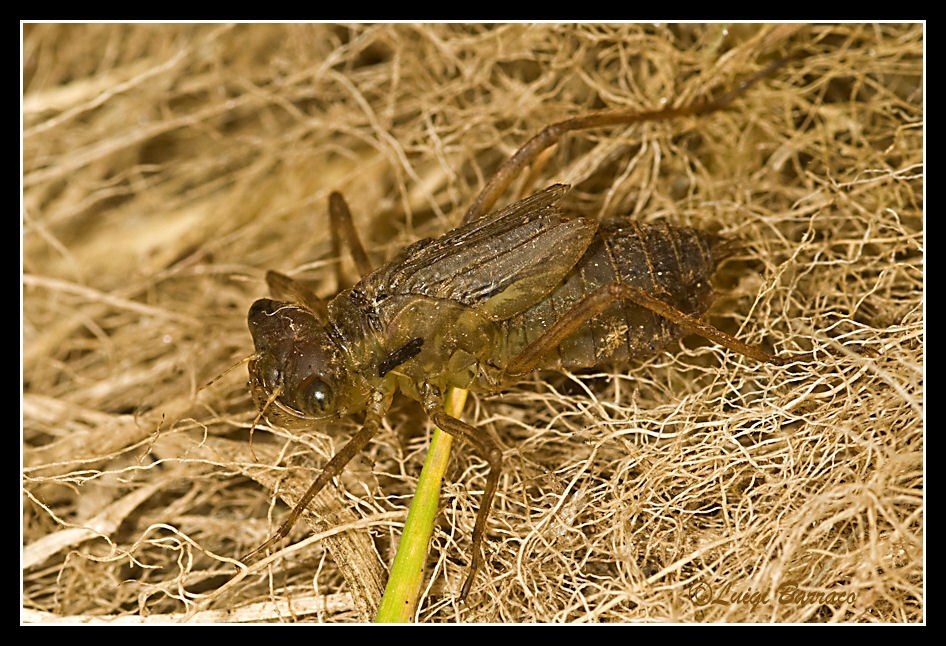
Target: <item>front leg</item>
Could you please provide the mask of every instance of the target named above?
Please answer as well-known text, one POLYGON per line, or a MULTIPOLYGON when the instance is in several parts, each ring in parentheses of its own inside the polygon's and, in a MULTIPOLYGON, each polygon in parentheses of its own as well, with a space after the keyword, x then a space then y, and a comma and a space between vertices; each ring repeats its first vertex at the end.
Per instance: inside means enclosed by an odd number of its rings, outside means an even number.
POLYGON ((379 430, 381 421, 391 401, 391 396, 376 390, 370 397, 364 425, 332 458, 323 468, 323 470, 298 501, 284 521, 273 535, 261 545, 241 559, 244 564, 249 563, 262 553, 287 536, 308 505, 324 486, 341 473, 345 466, 366 447, 369 442, 379 430))

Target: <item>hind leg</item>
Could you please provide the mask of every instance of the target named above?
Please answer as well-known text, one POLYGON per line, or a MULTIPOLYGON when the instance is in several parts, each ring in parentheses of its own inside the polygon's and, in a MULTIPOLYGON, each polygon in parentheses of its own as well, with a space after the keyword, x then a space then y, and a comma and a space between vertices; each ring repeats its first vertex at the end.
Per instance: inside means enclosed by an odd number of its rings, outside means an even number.
POLYGON ((621 283, 610 283, 599 288, 588 295, 547 328, 544 333, 510 361, 506 373, 511 376, 523 375, 535 369, 541 360, 584 324, 619 302, 630 301, 659 315, 691 332, 721 345, 735 352, 756 360, 781 366, 789 361, 757 347, 747 344, 691 315, 671 306, 641 289, 621 283))

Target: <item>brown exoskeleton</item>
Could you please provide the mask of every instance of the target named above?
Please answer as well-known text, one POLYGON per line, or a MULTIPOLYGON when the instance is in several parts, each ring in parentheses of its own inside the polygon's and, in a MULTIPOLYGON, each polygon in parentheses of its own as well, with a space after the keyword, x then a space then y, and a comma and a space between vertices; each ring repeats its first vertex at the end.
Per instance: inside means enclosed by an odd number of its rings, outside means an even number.
POLYGON ((444 412, 443 398, 450 387, 494 394, 534 369, 574 370, 649 356, 687 333, 695 333, 755 360, 782 365, 785 360, 734 338, 699 320, 713 299, 709 279, 729 246, 716 235, 695 229, 617 220, 601 222, 562 210, 559 203, 569 187, 556 184, 495 212, 490 209, 515 176, 568 131, 705 113, 727 107, 735 97, 790 59, 782 59, 717 100, 653 112, 606 111, 557 123, 538 133, 504 164, 473 203, 460 226, 435 239, 424 239, 406 248, 386 265, 372 271, 341 195, 333 193, 329 202, 334 231, 345 236, 363 278, 325 303, 298 282, 274 271, 266 275, 274 298, 257 300, 249 310, 248 323, 256 349, 249 365, 252 392, 260 410, 313 421, 363 411, 367 412, 362 429, 330 460, 273 537, 245 558, 245 562, 286 535, 307 504, 373 438, 397 390, 420 402, 430 418, 440 429, 471 444, 489 463, 489 473, 473 530, 471 567, 460 594, 465 597, 483 560, 483 545, 488 515, 502 466, 502 450, 485 432, 444 412))

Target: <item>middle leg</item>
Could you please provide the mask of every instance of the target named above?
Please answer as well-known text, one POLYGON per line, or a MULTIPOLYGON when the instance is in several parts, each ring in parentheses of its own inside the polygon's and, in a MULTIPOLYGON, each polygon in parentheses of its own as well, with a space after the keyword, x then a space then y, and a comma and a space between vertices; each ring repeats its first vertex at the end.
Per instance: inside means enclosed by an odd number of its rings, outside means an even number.
POLYGON ((459 595, 459 599, 463 600, 469 593, 477 571, 482 568, 484 560, 484 546, 488 516, 502 470, 502 449, 496 441, 477 428, 447 414, 443 406, 443 399, 438 390, 428 385, 425 389, 424 398, 424 407, 428 415, 437 427, 452 436, 472 445, 489 465, 488 475, 475 520, 471 544, 472 556, 470 568, 459 595))

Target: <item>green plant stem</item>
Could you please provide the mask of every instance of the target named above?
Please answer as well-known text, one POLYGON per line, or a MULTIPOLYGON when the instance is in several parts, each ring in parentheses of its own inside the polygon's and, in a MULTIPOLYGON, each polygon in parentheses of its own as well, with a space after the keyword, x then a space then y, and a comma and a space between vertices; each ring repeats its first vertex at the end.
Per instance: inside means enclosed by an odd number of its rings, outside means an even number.
MULTIPOLYGON (((407 517, 386 588, 375 619, 376 623, 400 623, 413 621, 419 601, 428 549, 436 516, 438 512, 441 486, 449 460, 450 449, 453 438, 438 428, 434 432, 426 460, 407 517)), ((451 389, 447 394, 445 409, 448 415, 459 417, 466 401, 467 390, 451 389)))

